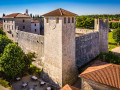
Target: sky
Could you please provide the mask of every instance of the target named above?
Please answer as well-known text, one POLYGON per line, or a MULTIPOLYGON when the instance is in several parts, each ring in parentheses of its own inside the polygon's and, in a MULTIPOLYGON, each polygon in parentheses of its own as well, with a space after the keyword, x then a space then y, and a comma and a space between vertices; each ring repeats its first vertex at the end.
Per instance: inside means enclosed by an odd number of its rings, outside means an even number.
POLYGON ((30 15, 30 13, 34 14, 32 15, 37 14, 41 15, 56 9, 59 8, 61 8, 75 13, 79 15, 85 15, 106 14, 120 14, 120 0, 1 0, 0 3, 0 16, 1 18, 4 12, 7 16, 7 14, 16 13, 25 13, 25 10, 28 9, 30 15))

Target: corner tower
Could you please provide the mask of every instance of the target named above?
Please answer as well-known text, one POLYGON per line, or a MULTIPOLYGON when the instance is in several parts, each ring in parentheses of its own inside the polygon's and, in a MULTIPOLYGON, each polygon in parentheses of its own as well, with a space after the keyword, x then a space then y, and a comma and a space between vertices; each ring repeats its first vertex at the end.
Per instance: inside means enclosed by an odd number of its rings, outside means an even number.
POLYGON ((75 63, 76 63, 75 60, 75 18, 76 14, 70 12, 60 8, 56 10, 55 10, 43 15, 45 17, 44 20, 44 54, 45 56, 43 68, 44 75, 43 73, 43 78, 51 83, 56 85, 60 87, 64 86, 66 84, 73 84, 75 81, 77 77, 77 69, 75 63))

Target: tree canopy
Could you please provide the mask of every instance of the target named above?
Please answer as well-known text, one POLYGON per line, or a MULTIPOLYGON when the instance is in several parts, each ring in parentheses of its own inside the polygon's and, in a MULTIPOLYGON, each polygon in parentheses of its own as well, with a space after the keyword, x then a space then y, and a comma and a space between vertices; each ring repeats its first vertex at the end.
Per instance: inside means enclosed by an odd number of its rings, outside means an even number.
POLYGON ((116 42, 120 44, 120 28, 116 29, 114 29, 113 32, 113 38, 115 41, 116 42))
POLYGON ((21 73, 25 66, 24 55, 23 51, 22 50, 17 44, 13 43, 7 45, 1 58, 0 59, 0 65, 3 72, 7 75, 11 77, 15 77, 20 74, 21 74, 21 73))
POLYGON ((6 46, 7 45, 10 43, 11 43, 13 42, 9 39, 8 38, 8 37, 4 35, 0 35, 0 54, 3 53, 4 49, 6 46))

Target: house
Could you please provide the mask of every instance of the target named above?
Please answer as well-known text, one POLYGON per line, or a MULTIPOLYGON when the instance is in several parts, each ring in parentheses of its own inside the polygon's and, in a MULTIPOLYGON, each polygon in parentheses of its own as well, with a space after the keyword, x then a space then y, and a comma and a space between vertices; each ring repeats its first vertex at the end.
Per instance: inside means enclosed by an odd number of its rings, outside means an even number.
POLYGON ((40 24, 40 20, 36 19, 32 19, 34 20, 31 20, 31 32, 36 34, 40 34, 40 27, 41 29, 40 24))
POLYGON ((84 90, 116 90, 120 89, 120 65, 112 64, 111 63, 109 64, 104 62, 98 61, 96 62, 91 66, 87 68, 84 72, 80 74, 80 76, 82 80, 81 89, 84 90))
POLYGON ((25 14, 17 13, 12 13, 14 14, 7 15, 3 17, 3 29, 10 38, 13 37, 14 37, 15 30, 19 30, 27 32, 31 32, 31 17, 25 14))

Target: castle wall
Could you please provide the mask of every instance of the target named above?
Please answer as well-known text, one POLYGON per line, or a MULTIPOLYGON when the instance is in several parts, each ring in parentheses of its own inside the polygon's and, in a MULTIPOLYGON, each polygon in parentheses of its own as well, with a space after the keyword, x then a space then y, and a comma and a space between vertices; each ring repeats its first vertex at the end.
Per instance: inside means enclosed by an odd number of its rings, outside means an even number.
POLYGON ((44 36, 39 35, 31 33, 21 31, 17 30, 16 31, 16 41, 21 48, 22 48, 25 53, 31 52, 35 52, 37 56, 36 61, 32 63, 38 67, 41 67, 42 65, 41 66, 42 62, 41 60, 44 55, 44 36))
POLYGON ((83 36, 76 37, 76 61, 78 67, 79 65, 79 67, 83 65, 88 62, 94 58, 98 55, 99 55, 99 32, 92 32, 92 33, 81 35, 83 36))
POLYGON ((95 31, 92 29, 86 29, 76 28, 76 32, 77 34, 82 33, 80 34, 85 34, 90 33, 95 31))

